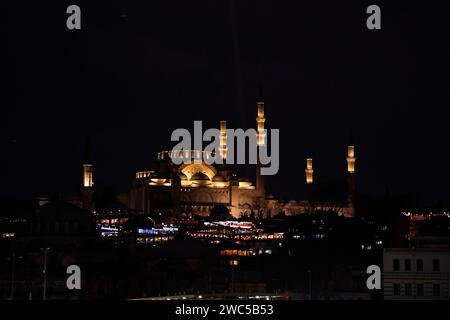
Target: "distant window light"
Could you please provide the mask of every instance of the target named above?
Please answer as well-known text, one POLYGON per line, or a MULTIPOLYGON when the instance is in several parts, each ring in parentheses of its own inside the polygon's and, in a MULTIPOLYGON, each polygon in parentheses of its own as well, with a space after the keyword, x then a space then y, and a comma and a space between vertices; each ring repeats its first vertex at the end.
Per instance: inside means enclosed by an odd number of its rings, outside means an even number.
POLYGON ((14 232, 10 232, 8 233, 3 233, 2 237, 4 238, 8 238, 16 236, 15 235, 15 234, 14 232))

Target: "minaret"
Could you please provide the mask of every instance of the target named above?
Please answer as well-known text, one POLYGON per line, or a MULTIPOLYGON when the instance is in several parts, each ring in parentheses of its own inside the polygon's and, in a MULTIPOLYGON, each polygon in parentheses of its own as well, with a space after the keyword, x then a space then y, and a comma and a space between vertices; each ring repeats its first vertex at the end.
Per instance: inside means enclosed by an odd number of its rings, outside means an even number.
POLYGON ((353 217, 355 213, 355 194, 356 190, 355 179, 355 152, 354 147, 355 146, 351 145, 347 147, 347 177, 348 187, 347 194, 348 210, 349 208, 348 216, 352 216, 353 217))
MULTIPOLYGON (((222 164, 218 166, 219 170, 219 172, 218 172, 223 178, 228 179, 229 175, 228 166, 227 168, 226 161, 228 148, 227 150, 227 144, 226 121, 220 121, 220 137, 219 154, 222 160, 222 164)), ((230 185, 231 187, 231 182, 230 185)))
POLYGON ((224 162, 225 164, 227 153, 227 140, 226 125, 226 121, 220 121, 220 145, 219 150, 221 158, 225 161, 224 162))
POLYGON ((306 167, 305 171, 306 175, 306 182, 308 185, 312 185, 313 183, 313 171, 314 173, 313 167, 312 158, 307 158, 306 161, 306 167))
POLYGON ((93 188, 93 165, 88 163, 84 163, 83 166, 83 187, 93 188))
POLYGON ((93 165, 90 160, 89 154, 90 148, 89 139, 86 144, 86 148, 85 159, 83 165, 83 177, 81 190, 82 198, 82 207, 85 209, 90 211, 94 209, 93 202, 93 195, 94 191, 93 182, 93 165))
POLYGON ((257 123, 257 145, 262 147, 265 143, 265 137, 264 124, 266 119, 264 117, 264 102, 262 97, 261 96, 259 100, 257 103, 257 108, 258 108, 256 121, 257 123))
POLYGON ((306 161, 306 166, 305 171, 306 177, 306 181, 307 187, 306 185, 307 193, 307 200, 310 202, 312 202, 312 197, 313 177, 313 171, 314 173, 313 166, 313 159, 311 158, 307 158, 306 161))
MULTIPOLYGON (((257 116, 256 120, 257 124, 257 144, 258 148, 264 146, 266 142, 265 139, 265 131, 264 124, 266 119, 264 117, 264 106, 265 108, 264 100, 262 95, 262 91, 260 88, 260 93, 257 104, 257 116)), ((256 187, 257 193, 265 200, 265 178, 261 174, 261 165, 259 161, 259 156, 258 158, 256 168, 256 187)))

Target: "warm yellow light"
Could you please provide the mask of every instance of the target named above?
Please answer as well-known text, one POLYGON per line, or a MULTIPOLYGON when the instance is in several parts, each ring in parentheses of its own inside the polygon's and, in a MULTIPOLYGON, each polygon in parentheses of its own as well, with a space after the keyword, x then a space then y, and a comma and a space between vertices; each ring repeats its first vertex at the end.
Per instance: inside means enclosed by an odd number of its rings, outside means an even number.
POLYGON ((258 117, 260 118, 264 118, 264 102, 261 101, 257 103, 258 107, 258 117))
POLYGON ((212 182, 209 180, 192 180, 192 182, 191 186, 193 187, 206 186, 210 186, 212 182))
POLYGON ((187 180, 181 180, 181 185, 182 187, 186 187, 191 186, 192 182, 193 181, 187 180))
POLYGON ((91 164, 83 164, 83 186, 86 187, 92 187, 93 185, 93 165, 91 164))
POLYGON ((313 174, 314 170, 313 169, 312 158, 307 158, 305 173, 306 173, 306 183, 308 184, 312 184, 313 182, 313 174))
POLYGON ((167 179, 152 178, 151 181, 156 184, 161 185, 165 183, 167 179))
POLYGON ((153 171, 141 171, 136 173, 136 178, 139 179, 146 178, 150 176, 152 172, 153 171))
POLYGON ((214 187, 221 188, 227 187, 229 186, 229 182, 225 181, 214 181, 213 184, 214 187))
POLYGON ((258 109, 256 121, 257 121, 257 145, 262 147, 265 143, 265 137, 264 124, 265 120, 264 115, 264 101, 263 103, 262 101, 257 103, 258 109))
POLYGON ((312 169, 312 158, 307 158, 307 169, 312 169))
POLYGON ((354 146, 348 146, 347 159, 347 169, 349 173, 354 173, 355 171, 355 153, 354 146))
POLYGON ((227 142, 226 125, 226 121, 221 121, 220 124, 220 145, 219 149, 220 155, 222 158, 222 159, 226 159, 227 153, 227 142))
POLYGON ((151 186, 171 186, 171 180, 169 179, 151 179, 151 180, 148 184, 151 186))
POLYGON ((229 262, 230 266, 238 266, 239 262, 238 264, 238 260, 230 260, 229 262))
POLYGON ((348 146, 348 157, 354 157, 354 146, 348 146))
POLYGON ((239 188, 248 188, 252 186, 252 182, 248 181, 240 181, 239 184, 239 188))
POLYGON ((213 178, 217 173, 216 169, 212 166, 205 163, 197 164, 193 163, 191 164, 187 164, 180 167, 179 171, 184 174, 185 174, 188 180, 191 180, 192 176, 198 172, 200 172, 208 176, 208 177, 211 181, 213 178))
POLYGON ((11 238, 15 236, 15 233, 11 232, 7 232, 9 233, 3 233, 2 236, 4 238, 11 238))

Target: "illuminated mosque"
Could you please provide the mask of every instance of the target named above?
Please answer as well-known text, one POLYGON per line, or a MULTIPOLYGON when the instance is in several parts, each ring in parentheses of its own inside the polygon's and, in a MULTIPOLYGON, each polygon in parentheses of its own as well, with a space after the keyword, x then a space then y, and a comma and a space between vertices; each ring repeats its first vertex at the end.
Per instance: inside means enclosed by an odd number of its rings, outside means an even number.
MULTIPOLYGON (((220 121, 220 154, 224 160, 224 164, 209 164, 203 161, 177 165, 172 162, 172 151, 162 151, 157 153, 155 169, 136 172, 130 190, 119 196, 121 202, 131 210, 142 212, 146 214, 162 214, 172 216, 190 217, 194 215, 203 216, 208 216, 215 207, 227 208, 229 213, 235 218, 253 217, 259 219, 271 217, 281 213, 288 216, 321 211, 334 212, 341 216, 354 217, 355 181, 355 159, 354 146, 348 146, 347 155, 347 198, 345 203, 327 202, 315 202, 310 199, 297 201, 293 200, 287 202, 278 200, 266 194, 265 177, 261 173, 261 167, 259 163, 255 165, 256 169, 255 181, 237 176, 226 163, 226 121, 220 121)), ((84 173, 82 193, 84 207, 92 209, 93 179, 93 165, 86 162, 83 166, 84 173)), ((257 103, 256 132, 256 139, 258 147, 265 144, 265 106, 261 97, 257 103)), ((306 159, 305 182, 310 190, 314 180, 313 158, 306 159)), ((184 156, 199 159, 199 153, 203 153, 201 159, 212 156, 205 151, 197 150, 183 150, 184 156)))

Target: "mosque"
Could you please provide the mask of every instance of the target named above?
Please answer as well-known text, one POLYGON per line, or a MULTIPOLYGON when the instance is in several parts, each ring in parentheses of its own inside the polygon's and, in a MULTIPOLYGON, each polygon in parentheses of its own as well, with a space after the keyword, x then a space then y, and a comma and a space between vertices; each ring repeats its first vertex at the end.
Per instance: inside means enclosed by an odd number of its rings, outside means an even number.
MULTIPOLYGON (((347 199, 346 203, 326 202, 316 202, 309 199, 284 202, 266 194, 265 176, 261 174, 261 167, 259 163, 255 165, 256 172, 254 182, 247 178, 239 177, 226 162, 226 121, 220 121, 220 152, 224 159, 224 164, 209 164, 205 162, 176 165, 172 160, 172 151, 162 151, 157 153, 155 169, 136 172, 129 191, 119 195, 120 201, 130 209, 148 214, 159 214, 188 217, 195 215, 208 216, 215 207, 227 208, 229 213, 235 218, 253 217, 259 219, 271 217, 283 212, 286 216, 321 211, 335 212, 339 215, 347 217, 354 217, 355 181, 355 151, 354 146, 348 146, 347 153, 347 199)), ((93 165, 86 162, 83 166, 83 177, 82 198, 83 206, 92 210, 93 178, 93 165)), ((265 104, 261 97, 257 103, 256 132, 256 139, 258 146, 264 144, 265 104)), ((305 182, 310 190, 314 182, 313 158, 306 159, 305 182)), ((202 150, 183 150, 189 157, 198 159, 200 152, 203 160, 212 155, 202 150)))

